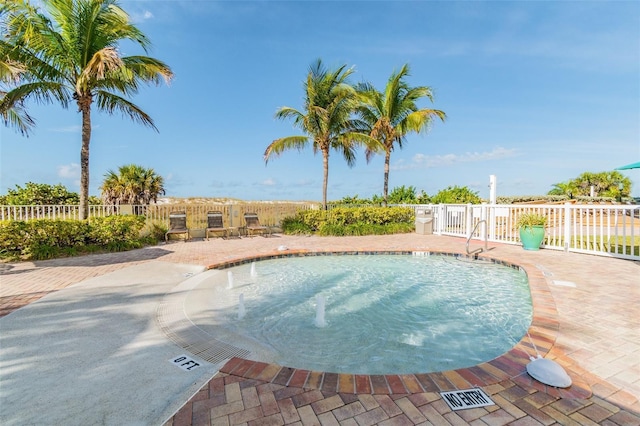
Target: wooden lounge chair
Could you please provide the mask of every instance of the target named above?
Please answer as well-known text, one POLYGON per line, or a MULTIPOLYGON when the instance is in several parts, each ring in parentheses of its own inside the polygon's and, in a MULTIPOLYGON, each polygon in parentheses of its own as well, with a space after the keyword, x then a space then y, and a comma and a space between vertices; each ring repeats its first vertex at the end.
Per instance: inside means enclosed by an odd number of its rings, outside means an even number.
POLYGON ((165 235, 165 241, 168 241, 169 234, 186 234, 185 242, 190 239, 189 229, 187 227, 186 221, 187 219, 186 212, 183 211, 179 212, 171 212, 169 215, 169 229, 165 235))
POLYGON ((245 226, 247 236, 252 236, 258 233, 263 236, 272 234, 270 227, 261 225, 259 221, 257 213, 244 213, 245 226))
POLYGON ((207 214, 207 227, 205 230, 205 239, 208 240, 209 238, 209 233, 221 233, 223 238, 228 237, 228 229, 224 227, 223 222, 223 216, 222 212, 218 211, 209 211, 207 214))

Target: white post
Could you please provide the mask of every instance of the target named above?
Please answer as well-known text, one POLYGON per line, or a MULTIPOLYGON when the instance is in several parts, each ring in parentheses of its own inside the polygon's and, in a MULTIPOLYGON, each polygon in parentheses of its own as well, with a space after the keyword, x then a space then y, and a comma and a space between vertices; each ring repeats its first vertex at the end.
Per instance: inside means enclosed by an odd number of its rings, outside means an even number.
POLYGON ((480 234, 481 240, 486 242, 487 241, 488 229, 488 208, 491 208, 484 204, 484 202, 481 206, 481 213, 480 220, 485 222, 481 222, 480 230, 480 234))
POLYGON ((490 189, 490 193, 489 202, 491 205, 496 204, 497 196, 497 180, 496 175, 490 175, 490 183, 489 185, 490 189))
POLYGON ((446 229, 446 218, 444 205, 441 204, 435 205, 430 204, 429 206, 433 209, 434 215, 434 234, 441 234, 444 229, 446 229))
POLYGON ((570 210, 571 203, 567 202, 564 205, 564 251, 567 252, 569 251, 571 239, 571 208, 570 210))
POLYGON ((488 219, 489 233, 490 233, 489 237, 491 240, 495 240, 496 230, 495 231, 496 223, 496 214, 497 192, 497 175, 490 175, 490 202, 488 219))
POLYGON ((473 227, 474 227, 473 220, 473 205, 469 202, 466 207, 466 213, 465 228, 467 239, 469 239, 472 237, 473 227))

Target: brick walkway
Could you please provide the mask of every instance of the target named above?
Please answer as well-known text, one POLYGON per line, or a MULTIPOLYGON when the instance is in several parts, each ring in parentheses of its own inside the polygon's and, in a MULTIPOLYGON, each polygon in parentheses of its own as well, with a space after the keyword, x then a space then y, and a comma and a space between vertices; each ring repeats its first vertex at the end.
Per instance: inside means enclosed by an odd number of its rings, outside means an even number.
MULTIPOLYGON (((640 266, 637 262, 545 250, 527 252, 516 246, 496 245, 487 255, 509 262, 524 265, 538 287, 532 286, 532 292, 539 293, 548 306, 534 304, 534 337, 551 358, 563 365, 574 381, 572 388, 560 391, 531 380, 524 370, 523 357, 510 359, 506 355, 496 361, 460 371, 402 377, 400 383, 391 376, 380 376, 375 383, 369 377, 369 391, 357 393, 357 376, 351 391, 345 391, 344 379, 336 375, 309 372, 305 375, 278 366, 233 359, 168 421, 166 425, 278 425, 287 424, 310 425, 409 425, 413 424, 532 425, 567 424, 640 425, 640 320, 638 316, 640 266), (444 389, 481 387, 497 405, 452 412, 438 393, 444 389), (551 337, 545 346, 543 339, 551 337)), ((185 263, 208 266, 251 256, 273 253, 281 244, 293 250, 426 250, 462 253, 465 241, 455 238, 407 234, 390 236, 329 238, 280 236, 174 243, 135 251, 38 262, 1 265, 0 312, 2 316, 49 293, 89 278, 153 259, 176 263, 185 263)))

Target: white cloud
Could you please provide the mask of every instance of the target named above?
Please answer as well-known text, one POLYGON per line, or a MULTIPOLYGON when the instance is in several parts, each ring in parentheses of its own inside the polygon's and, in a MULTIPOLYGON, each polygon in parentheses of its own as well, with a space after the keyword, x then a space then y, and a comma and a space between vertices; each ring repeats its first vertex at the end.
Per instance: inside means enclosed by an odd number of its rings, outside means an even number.
POLYGON ((513 157, 517 155, 517 150, 500 147, 496 147, 492 151, 486 152, 467 152, 463 154, 451 154, 431 156, 419 153, 412 158, 411 163, 407 164, 402 160, 398 162, 391 168, 395 170, 418 169, 423 169, 447 166, 460 163, 481 162, 490 161, 513 157))
POLYGON ((276 181, 270 178, 266 179, 261 182, 261 185, 268 186, 274 186, 276 185, 276 181))
POLYGON ((66 182, 66 187, 72 186, 79 189, 80 185, 80 177, 81 171, 80 164, 72 163, 68 165, 62 165, 57 167, 57 175, 62 181, 66 182))
POLYGON ((54 128, 50 128, 49 131, 59 133, 80 133, 81 131, 81 126, 79 125, 72 125, 70 126, 54 128))
POLYGON ((72 164, 57 166, 58 174, 57 172, 58 177, 65 179, 74 179, 79 180, 81 170, 80 165, 75 163, 70 163, 72 164))
POLYGON ((129 13, 130 18, 132 22, 137 23, 143 22, 151 19, 155 17, 154 16, 152 12, 148 10, 144 9, 146 10, 138 11, 134 11, 129 13))

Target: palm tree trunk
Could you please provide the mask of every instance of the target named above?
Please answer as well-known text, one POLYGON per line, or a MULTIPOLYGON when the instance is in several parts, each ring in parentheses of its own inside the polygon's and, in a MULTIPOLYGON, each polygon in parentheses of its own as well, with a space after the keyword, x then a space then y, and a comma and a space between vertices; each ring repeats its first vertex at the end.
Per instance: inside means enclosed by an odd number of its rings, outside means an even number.
POLYGON ((385 153, 384 172, 383 196, 383 203, 385 207, 388 205, 388 186, 390 158, 390 152, 388 149, 385 153))
POLYGON ((323 185, 323 197, 322 206, 323 210, 327 210, 327 189, 328 183, 329 161, 329 152, 327 147, 327 150, 323 152, 323 168, 324 172, 323 185))
POLYGON ((88 218, 89 209, 88 206, 89 179, 89 150, 91 134, 91 126, 90 109, 91 99, 81 99, 78 100, 78 105, 82 113, 82 144, 80 156, 81 175, 80 180, 80 201, 79 216, 80 220, 84 220, 88 218))

